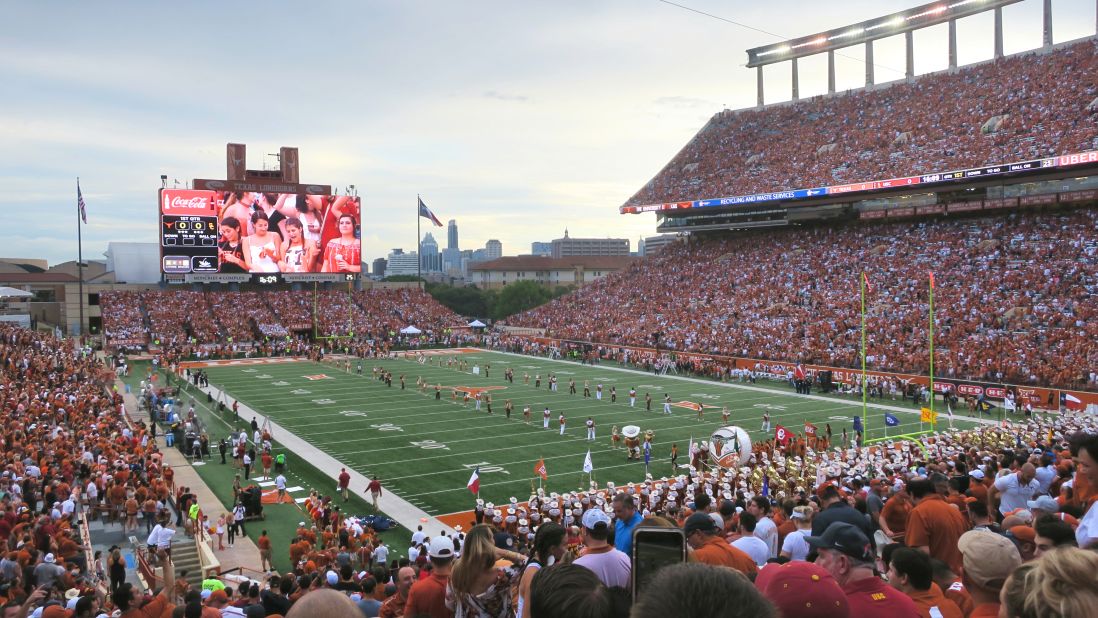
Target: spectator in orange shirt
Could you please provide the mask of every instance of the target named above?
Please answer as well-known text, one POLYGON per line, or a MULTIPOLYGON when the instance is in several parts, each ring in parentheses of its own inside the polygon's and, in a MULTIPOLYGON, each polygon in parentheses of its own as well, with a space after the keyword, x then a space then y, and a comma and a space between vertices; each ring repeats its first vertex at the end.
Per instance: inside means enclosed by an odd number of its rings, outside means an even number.
POLYGON ((904 593, 914 601, 922 618, 964 618, 960 609, 955 603, 944 596, 941 589, 933 581, 931 559, 928 555, 920 551, 905 547, 901 547, 893 551, 890 560, 888 574, 888 584, 904 593))
POLYGON ((261 570, 266 571, 273 567, 271 560, 272 555, 271 542, 266 530, 262 530, 261 534, 257 540, 257 547, 258 547, 261 559, 261 570))
POLYGON ((1002 535, 980 530, 973 530, 964 534, 957 544, 963 556, 962 580, 965 588, 971 596, 975 607, 967 618, 998 618, 1000 608, 1000 591, 1010 575, 1022 562, 1021 557, 1013 542, 1002 535))
POLYGON ((912 497, 915 507, 909 514, 905 536, 906 545, 924 552, 947 563, 951 569, 960 570, 962 562, 962 557, 957 545, 958 540, 967 530, 966 522, 957 509, 945 502, 941 495, 937 494, 932 483, 928 480, 915 480, 908 483, 907 490, 912 497))
POLYGON ((404 567, 399 569, 396 579, 397 592, 386 600, 383 604, 379 613, 379 618, 401 618, 404 614, 404 610, 410 590, 415 580, 415 570, 410 567, 404 567))
POLYGON ((695 513, 688 518, 684 527, 687 542, 693 550, 692 554, 695 561, 707 564, 730 567, 751 577, 757 573, 757 566, 750 556, 744 552, 730 545, 720 535, 721 530, 711 516, 706 513, 695 513))
POLYGON ((975 607, 971 596, 965 588, 961 578, 950 569, 943 561, 932 558, 931 562, 934 582, 942 590, 945 597, 955 603, 960 609, 963 615, 968 616, 975 607))

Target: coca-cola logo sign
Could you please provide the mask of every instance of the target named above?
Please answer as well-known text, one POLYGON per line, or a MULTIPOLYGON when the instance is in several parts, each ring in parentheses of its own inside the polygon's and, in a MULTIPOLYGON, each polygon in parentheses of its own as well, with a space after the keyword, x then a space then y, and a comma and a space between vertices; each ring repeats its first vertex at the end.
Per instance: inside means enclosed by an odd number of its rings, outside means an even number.
POLYGON ((163 214, 178 215, 217 215, 214 200, 215 193, 211 191, 199 190, 168 189, 163 191, 162 200, 162 208, 163 214))
POLYGON ((208 208, 208 199, 201 196, 193 196, 188 198, 180 196, 175 196, 171 199, 170 206, 172 208, 191 209, 203 209, 208 208))

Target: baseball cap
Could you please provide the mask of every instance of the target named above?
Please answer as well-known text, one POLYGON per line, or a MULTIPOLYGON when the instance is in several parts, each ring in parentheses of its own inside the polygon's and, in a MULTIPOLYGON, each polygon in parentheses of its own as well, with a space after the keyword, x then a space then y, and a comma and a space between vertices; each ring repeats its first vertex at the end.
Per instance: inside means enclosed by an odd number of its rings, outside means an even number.
POLYGON ((979 469, 974 469, 968 474, 973 478, 978 480, 982 480, 986 477, 983 471, 979 469))
POLYGON ((337 573, 333 571, 329 570, 326 574, 326 580, 329 586, 335 586, 339 581, 339 577, 337 573))
POLYGON ((69 618, 73 615, 72 611, 67 609, 60 605, 49 605, 44 608, 40 614, 41 618, 69 618))
POLYGON ((435 558, 452 558, 455 554, 453 541, 450 538, 443 535, 439 535, 431 539, 429 546, 429 556, 435 558))
POLYGON ((1059 511, 1059 505, 1055 499, 1047 495, 1043 495, 1034 500, 1027 501, 1027 505, 1029 509, 1039 509, 1051 513, 1055 513, 1059 511))
POLYGON ((1000 534, 985 530, 972 530, 962 535, 958 542, 958 547, 963 556, 963 572, 968 579, 980 586, 993 589, 1001 587, 1007 578, 1022 561, 1019 551, 1011 540, 1000 534))
POLYGON ((693 513, 686 521, 683 528, 685 534, 689 535, 696 531, 710 532, 718 529, 714 520, 706 513, 693 513))
POLYGON ((1036 539, 1036 532, 1034 528, 1024 525, 1019 525, 1015 526, 1012 526, 1008 531, 1013 537, 1023 542, 1033 543, 1036 539))
POLYGON ((55 561, 55 557, 53 553, 47 553, 43 559, 45 563, 54 563, 55 561))
POLYGON ((818 549, 829 549, 838 551, 859 560, 868 561, 874 558, 873 549, 869 539, 863 532, 854 525, 844 522, 833 522, 821 536, 815 537, 811 536, 805 537, 805 541, 812 547, 818 549))
POLYGON ((611 521, 610 517, 601 509, 596 508, 587 510, 583 515, 581 519, 584 528, 595 530, 597 525, 602 524, 608 527, 610 525, 611 521))
POLYGON ((779 565, 769 565, 760 571, 768 575, 761 589, 762 594, 779 608, 781 615, 802 618, 846 618, 849 614, 850 610, 846 595, 833 577, 821 567, 813 563, 797 561, 779 565))
POLYGON ((224 589, 217 589, 212 591, 209 598, 209 602, 228 602, 229 599, 227 594, 224 589))

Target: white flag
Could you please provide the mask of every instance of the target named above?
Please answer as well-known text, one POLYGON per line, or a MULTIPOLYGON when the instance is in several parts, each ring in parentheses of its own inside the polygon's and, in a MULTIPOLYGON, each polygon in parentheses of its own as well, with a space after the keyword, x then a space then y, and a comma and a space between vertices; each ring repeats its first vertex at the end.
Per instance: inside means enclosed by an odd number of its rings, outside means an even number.
POLYGON ((584 461, 583 468, 583 472, 590 474, 593 470, 593 465, 590 450, 588 450, 584 461))

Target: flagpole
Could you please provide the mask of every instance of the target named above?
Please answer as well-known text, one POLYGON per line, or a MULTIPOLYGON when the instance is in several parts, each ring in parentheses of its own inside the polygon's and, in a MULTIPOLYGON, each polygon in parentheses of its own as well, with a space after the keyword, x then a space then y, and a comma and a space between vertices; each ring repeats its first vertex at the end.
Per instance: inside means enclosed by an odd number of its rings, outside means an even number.
POLYGON ((936 419, 934 415, 934 401, 935 397, 934 390, 934 309, 933 301, 934 283, 933 272, 930 272, 929 285, 929 404, 931 413, 932 427, 936 428, 936 419))
POLYGON ((865 307, 865 288, 866 276, 864 270, 860 279, 861 315, 861 356, 862 374, 861 378, 862 394, 862 415, 864 432, 868 439, 867 394, 866 355, 866 330, 865 307))
POLYGON ((417 222, 417 277, 422 280, 421 266, 422 264, 421 241, 420 227, 422 216, 421 218, 420 210, 421 196, 417 194, 416 218, 417 222))
POLYGON ((82 218, 80 208, 80 195, 79 177, 77 177, 78 196, 77 211, 78 235, 78 268, 79 280, 78 284, 79 294, 79 319, 78 332, 82 341, 83 337, 84 313, 83 271, 82 250, 82 218))

